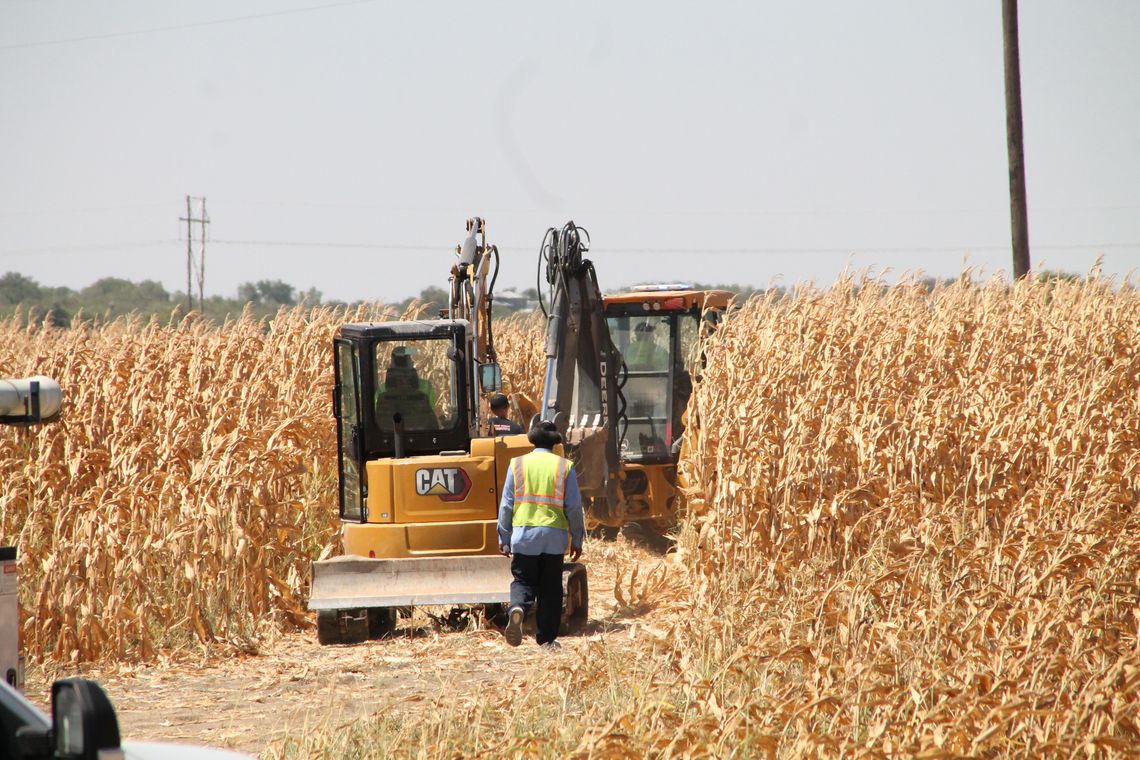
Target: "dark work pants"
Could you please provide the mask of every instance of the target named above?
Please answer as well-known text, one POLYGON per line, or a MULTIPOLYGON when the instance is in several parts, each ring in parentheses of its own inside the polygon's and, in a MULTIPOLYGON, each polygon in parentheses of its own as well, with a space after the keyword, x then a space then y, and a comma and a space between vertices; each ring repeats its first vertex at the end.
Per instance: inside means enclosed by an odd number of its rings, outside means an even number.
POLYGON ((537 631, 536 642, 540 645, 556 639, 560 629, 562 606, 562 574, 563 554, 526 555, 516 553, 512 555, 511 567, 513 579, 510 591, 510 606, 519 606, 528 611, 537 599, 536 618, 537 631))

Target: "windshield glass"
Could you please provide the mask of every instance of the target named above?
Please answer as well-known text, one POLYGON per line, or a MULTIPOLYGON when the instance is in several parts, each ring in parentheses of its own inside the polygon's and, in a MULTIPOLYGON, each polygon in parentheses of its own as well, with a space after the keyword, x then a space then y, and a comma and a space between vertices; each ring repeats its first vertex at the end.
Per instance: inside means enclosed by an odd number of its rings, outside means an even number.
POLYGON ((629 371, 662 371, 670 369, 670 315, 661 316, 611 317, 607 319, 614 344, 622 354, 629 371))
POLYGON ((375 390, 375 414, 377 423, 382 431, 392 431, 394 414, 401 414, 405 430, 433 430, 450 429, 455 425, 457 405, 455 393, 454 363, 448 358, 448 349, 451 344, 449 339, 417 339, 374 343, 375 390))
POLYGON ((671 315, 641 316, 622 316, 608 317, 611 336, 616 346, 623 355, 628 372, 623 391, 627 404, 627 427, 621 445, 623 457, 637 459, 644 457, 657 458, 668 456, 674 436, 672 412, 673 381, 673 362, 671 354, 671 315))

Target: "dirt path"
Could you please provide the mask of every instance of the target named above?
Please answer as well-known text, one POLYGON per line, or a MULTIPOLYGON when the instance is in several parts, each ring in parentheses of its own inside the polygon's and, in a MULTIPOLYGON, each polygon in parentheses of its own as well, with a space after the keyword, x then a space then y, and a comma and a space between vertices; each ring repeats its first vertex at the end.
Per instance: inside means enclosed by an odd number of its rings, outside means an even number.
MULTIPOLYGON (((265 646, 261 653, 196 663, 85 669, 84 676, 100 681, 117 709, 122 737, 126 739, 204 744, 259 754, 277 740, 315 728, 331 729, 383 709, 414 709, 415 704, 443 694, 505 688, 516 678, 526 678, 549 657, 572 657, 589 642, 603 637, 621 647, 630 638, 624 634, 637 617, 631 609, 619 610, 613 592, 615 578, 632 563, 651 565, 661 562, 661 555, 619 541, 590 562, 590 622, 583 634, 562 638, 562 653, 538 652, 532 638, 516 649, 507 646, 497 630, 454 631, 439 628, 421 614, 401 622, 395 637, 353 646, 319 647, 314 631, 287 635, 265 646)), ((49 690, 48 675, 34 667, 29 671, 28 696, 42 704, 49 690)))

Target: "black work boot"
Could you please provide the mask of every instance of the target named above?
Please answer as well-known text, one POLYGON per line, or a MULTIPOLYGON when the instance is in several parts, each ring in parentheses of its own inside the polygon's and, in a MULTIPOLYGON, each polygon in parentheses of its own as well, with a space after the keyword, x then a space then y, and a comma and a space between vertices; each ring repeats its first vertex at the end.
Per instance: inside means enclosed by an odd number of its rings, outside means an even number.
POLYGON ((506 641, 510 646, 515 647, 520 646, 522 639, 522 625, 525 615, 523 608, 518 606, 510 607, 508 614, 509 619, 503 633, 506 641))

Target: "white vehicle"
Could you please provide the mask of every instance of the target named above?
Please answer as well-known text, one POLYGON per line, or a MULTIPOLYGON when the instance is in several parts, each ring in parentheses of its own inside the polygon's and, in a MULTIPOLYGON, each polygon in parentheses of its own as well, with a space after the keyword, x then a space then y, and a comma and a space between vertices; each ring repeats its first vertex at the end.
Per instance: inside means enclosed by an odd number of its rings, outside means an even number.
POLYGON ((52 686, 52 716, 48 717, 8 684, 0 682, 0 758, 21 760, 253 760, 249 755, 222 750, 183 745, 120 741, 117 719, 113 707, 103 690, 92 681, 73 678, 56 681, 52 686))

